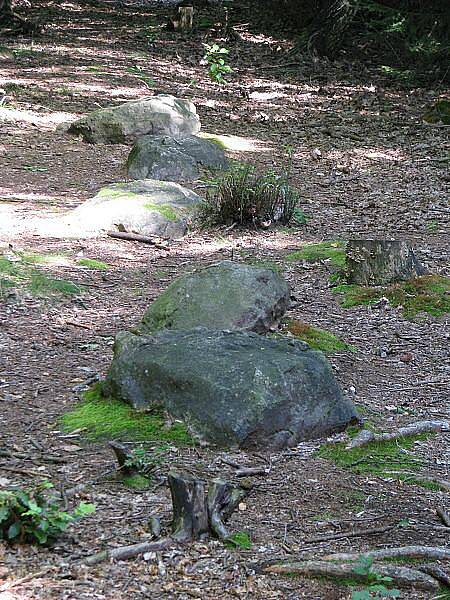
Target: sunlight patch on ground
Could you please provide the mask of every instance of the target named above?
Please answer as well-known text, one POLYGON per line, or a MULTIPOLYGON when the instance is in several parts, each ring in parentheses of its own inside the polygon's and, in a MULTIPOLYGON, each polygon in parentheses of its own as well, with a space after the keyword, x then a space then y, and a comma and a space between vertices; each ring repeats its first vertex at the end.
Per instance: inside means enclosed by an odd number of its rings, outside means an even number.
POLYGON ((258 139, 244 137, 233 135, 224 135, 205 132, 201 132, 198 136, 207 139, 217 140, 225 146, 227 150, 245 152, 261 152, 270 150, 273 145, 269 143, 269 144, 258 139))
POLYGON ((385 160, 395 162, 401 161, 406 159, 406 158, 403 152, 399 150, 388 150, 384 149, 382 150, 375 148, 353 148, 352 153, 359 157, 365 158, 371 160, 385 160))
POLYGON ((58 196, 51 196, 42 194, 32 193, 19 193, 13 192, 8 188, 4 188, 0 187, 0 202, 9 200, 14 201, 23 201, 40 202, 51 203, 59 201, 61 198, 58 196))
POLYGON ((69 120, 73 120, 74 116, 70 113, 63 112, 43 113, 39 113, 26 110, 13 109, 13 108, 0 107, 0 122, 6 122, 13 123, 17 122, 26 123, 37 125, 41 125, 44 127, 52 128, 57 125, 69 120))

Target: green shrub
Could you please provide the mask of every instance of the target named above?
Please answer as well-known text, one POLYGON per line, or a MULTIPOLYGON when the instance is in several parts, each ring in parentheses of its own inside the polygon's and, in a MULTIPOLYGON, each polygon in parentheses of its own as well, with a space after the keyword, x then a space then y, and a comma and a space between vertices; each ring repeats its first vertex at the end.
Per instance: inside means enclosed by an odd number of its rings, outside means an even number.
POLYGON ((58 537, 70 524, 95 511, 95 506, 91 504, 81 503, 70 513, 60 509, 60 500, 57 496, 46 494, 46 490, 53 487, 49 482, 40 485, 33 490, 18 489, 9 491, 0 491, 0 538, 12 542, 46 544, 58 537))
POLYGON ((287 225, 292 219, 299 200, 299 192, 289 184, 287 175, 277 175, 272 170, 264 174, 257 174, 251 165, 238 165, 217 179, 213 181, 213 190, 208 192, 201 210, 201 220, 206 223, 217 224, 225 224, 236 223, 241 225, 248 224, 260 225, 264 223, 279 222, 287 225))
POLYGON ((208 70, 211 80, 220 84, 226 83, 225 75, 232 72, 232 68, 225 63, 225 58, 229 53, 229 49, 222 47, 215 43, 211 45, 204 43, 205 51, 204 59, 209 66, 208 70))

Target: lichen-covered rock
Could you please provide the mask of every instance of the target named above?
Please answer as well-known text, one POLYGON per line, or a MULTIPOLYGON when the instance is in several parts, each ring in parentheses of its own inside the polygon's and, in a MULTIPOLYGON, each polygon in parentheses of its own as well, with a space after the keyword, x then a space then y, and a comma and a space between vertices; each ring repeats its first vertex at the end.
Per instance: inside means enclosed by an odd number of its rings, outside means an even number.
POLYGON ((127 102, 115 107, 97 110, 74 122, 68 127, 67 132, 76 135, 82 135, 84 141, 91 143, 118 144, 132 144, 140 137, 148 134, 153 135, 168 135, 176 137, 188 136, 200 132, 200 121, 193 103, 188 100, 179 99, 169 95, 158 95, 144 100, 127 102))
POLYGON ((95 236, 105 231, 119 229, 144 235, 155 235, 165 238, 177 239, 183 237, 187 231, 188 225, 196 209, 201 202, 201 198, 191 191, 175 183, 149 180, 113 184, 100 190, 96 196, 88 200, 74 210, 62 220, 66 227, 70 227, 74 234, 78 231, 85 235, 95 236))
POLYGON ((179 277, 152 303, 145 313, 141 325, 142 332, 149 333, 161 329, 188 329, 199 326, 215 329, 242 330, 264 333, 276 324, 289 306, 290 295, 288 283, 277 273, 271 270, 229 261, 223 261, 190 274, 179 277))
POLYGON ((199 166, 215 169, 225 169, 228 165, 228 161, 225 156, 223 149, 217 144, 208 140, 192 136, 181 138, 176 138, 168 136, 149 136, 139 138, 130 153, 127 162, 128 176, 132 179, 142 179, 149 178, 172 181, 187 181, 196 179, 200 175, 199 166))
POLYGON ((114 358, 105 383, 106 392, 122 399, 137 409, 144 409, 161 404, 172 417, 182 420, 200 437, 219 446, 268 449, 292 446, 303 440, 313 439, 344 429, 349 423, 357 421, 357 413, 351 402, 344 399, 329 364, 321 352, 311 350, 306 343, 294 340, 265 338, 253 333, 214 331, 201 328, 186 331, 164 330, 152 336, 139 336, 126 332, 117 335, 114 350, 114 358))

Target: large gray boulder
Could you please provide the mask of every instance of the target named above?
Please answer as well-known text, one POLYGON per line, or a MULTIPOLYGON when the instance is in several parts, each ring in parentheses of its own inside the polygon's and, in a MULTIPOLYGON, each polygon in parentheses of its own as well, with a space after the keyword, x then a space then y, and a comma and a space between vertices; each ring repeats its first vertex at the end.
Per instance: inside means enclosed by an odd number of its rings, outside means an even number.
POLYGON ((168 136, 152 136, 148 135, 138 139, 130 153, 127 162, 128 176, 132 179, 142 179, 149 178, 172 181, 187 181, 196 179, 200 173, 199 166, 215 169, 225 169, 228 165, 223 149, 217 144, 208 140, 192 136, 181 138, 176 138, 168 136))
POLYGON ((162 182, 149 179, 124 183, 117 183, 101 189, 96 196, 88 200, 74 210, 62 220, 66 227, 70 227, 74 234, 79 231, 86 235, 95 236, 105 231, 119 229, 144 235, 155 235, 165 238, 177 239, 184 236, 196 209, 201 202, 201 198, 191 191, 176 183, 162 182))
POLYGON ((95 111, 71 124, 67 130, 70 134, 81 135, 85 141, 91 143, 118 144, 132 144, 140 137, 147 134, 156 135, 185 136, 197 133, 200 129, 200 121, 193 103, 188 100, 179 99, 169 95, 159 95, 142 100, 127 102, 116 107, 102 109, 95 111))
POLYGON ((188 330, 193 327, 201 326, 211 329, 243 330, 264 333, 276 324, 289 306, 290 296, 288 283, 277 273, 271 270, 229 261, 223 261, 190 274, 179 277, 147 309, 142 320, 141 329, 142 333, 150 333, 165 328, 188 330))
POLYGON ((357 421, 357 413, 351 402, 344 399, 336 382, 329 364, 321 352, 311 350, 306 343, 295 340, 265 338, 253 333, 214 331, 198 328, 186 331, 164 330, 152 336, 139 336, 126 332, 117 335, 114 348, 114 358, 105 383, 105 392, 129 403, 138 410, 162 405, 172 417, 183 420, 191 430, 201 438, 222 447, 239 446, 243 448, 278 449, 294 445, 301 441, 320 437, 344 429, 349 423, 357 421))

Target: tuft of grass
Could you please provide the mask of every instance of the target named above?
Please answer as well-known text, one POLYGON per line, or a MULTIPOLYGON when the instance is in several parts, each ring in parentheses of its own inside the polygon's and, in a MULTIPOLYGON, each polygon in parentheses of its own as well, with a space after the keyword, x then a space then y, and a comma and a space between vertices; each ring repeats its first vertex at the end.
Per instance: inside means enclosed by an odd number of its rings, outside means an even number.
POLYGON ((205 224, 220 225, 234 223, 241 225, 251 224, 258 225, 265 223, 273 223, 290 224, 300 199, 299 192, 290 185, 288 174, 284 173, 279 175, 272 171, 268 171, 262 174, 256 173, 254 167, 248 164, 236 164, 226 172, 213 180, 209 180, 212 189, 208 191, 200 209, 199 218, 205 224))
POLYGON ((235 533, 223 541, 226 548, 233 549, 239 548, 242 549, 247 549, 245 550, 251 549, 252 543, 250 537, 248 533, 244 531, 240 531, 235 533))
POLYGON ((326 241, 328 242, 312 243, 305 244, 302 248, 287 255, 287 260, 294 261, 304 260, 310 262, 326 261, 335 267, 342 269, 344 269, 346 260, 345 251, 346 241, 326 241))
POLYGON ((396 307, 402 306, 404 317, 411 318, 422 311, 437 317, 450 312, 450 278, 437 275, 426 275, 401 283, 394 284, 384 287, 365 287, 353 285, 339 285, 333 288, 333 293, 341 295, 341 304, 345 309, 358 305, 369 305, 384 297, 388 298, 391 304, 396 307))
POLYGON ((82 258, 77 261, 78 265, 87 267, 92 269, 101 270, 106 270, 110 267, 109 266, 108 264, 104 262, 99 260, 86 258, 82 258))
POLYGON ((345 351, 356 352, 356 348, 352 345, 346 343, 330 332, 310 325, 297 320, 291 320, 287 322, 284 330, 290 333, 296 338, 306 342, 314 349, 320 350, 325 353, 331 353, 341 351, 345 351))
POLYGON ((170 426, 166 426, 163 410, 156 408, 151 412, 138 412, 129 405, 119 399, 104 397, 102 393, 102 386, 100 382, 86 392, 83 399, 74 409, 63 416, 61 421, 65 430, 70 431, 81 429, 85 431, 88 438, 93 439, 120 439, 130 441, 151 441, 155 440, 164 441, 186 445, 191 445, 195 443, 183 423, 175 423, 170 426))
POLYGON ((431 434, 421 434, 416 436, 401 438, 395 440, 371 443, 367 446, 345 450, 345 443, 327 444, 322 445, 317 452, 318 456, 333 461, 339 466, 359 474, 371 473, 383 477, 395 478, 410 483, 414 483, 427 487, 428 482, 424 482, 420 478, 414 479, 410 472, 416 472, 423 466, 421 460, 413 455, 411 451, 416 441, 427 439, 431 434))

